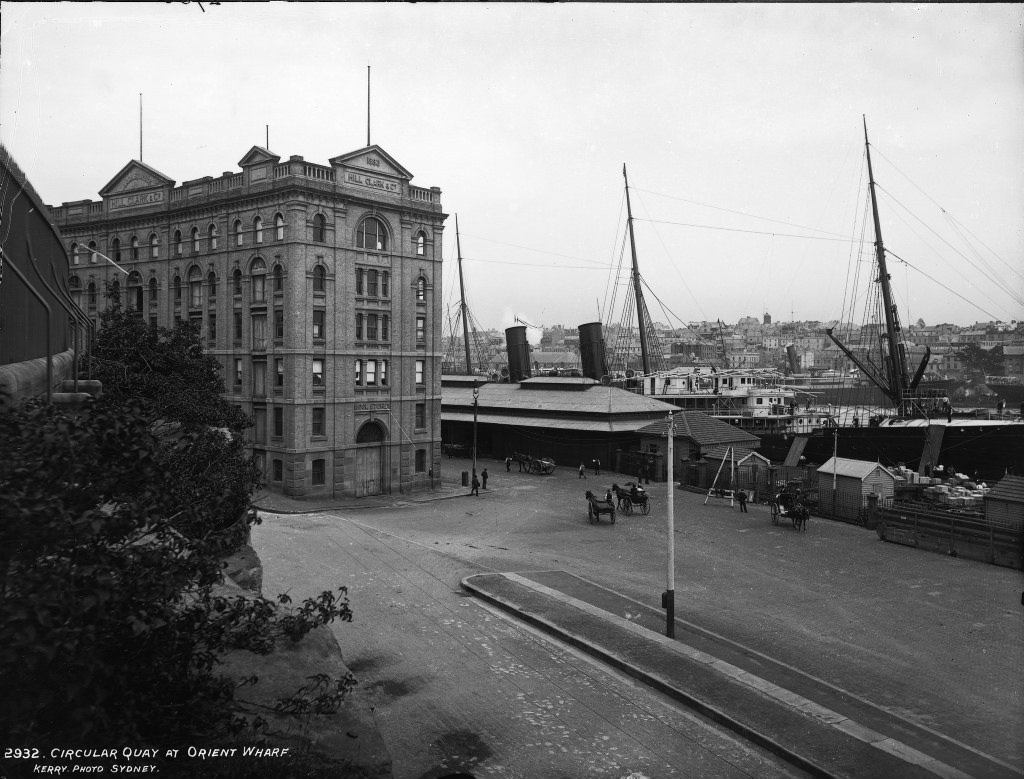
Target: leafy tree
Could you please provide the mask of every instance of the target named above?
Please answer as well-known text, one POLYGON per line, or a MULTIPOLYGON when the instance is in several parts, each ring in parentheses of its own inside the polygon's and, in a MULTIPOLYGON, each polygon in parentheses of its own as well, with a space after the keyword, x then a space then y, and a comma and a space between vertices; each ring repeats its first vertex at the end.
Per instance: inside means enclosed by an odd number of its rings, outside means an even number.
POLYGON ((968 343, 962 347, 961 351, 965 362, 969 370, 982 372, 986 375, 1002 375, 1004 371, 1003 348, 999 345, 990 350, 986 350, 974 343, 968 343))
POLYGON ((247 509, 252 491, 260 485, 263 478, 251 456, 247 454, 243 431, 253 423, 241 410, 223 398, 224 388, 219 361, 205 353, 197 326, 182 320, 172 329, 150 326, 131 310, 122 308, 115 300, 101 315, 101 326, 89 357, 93 376, 104 384, 100 404, 112 409, 139 402, 152 421, 151 429, 161 438, 156 457, 167 473, 166 489, 183 504, 203 503, 220 509, 206 520, 210 526, 198 526, 183 516, 176 521, 179 530, 199 538, 234 526, 247 509))
MULTIPOLYGON (((215 595, 212 586, 221 580, 222 533, 184 534, 178 528, 213 528, 232 495, 219 496, 214 485, 198 485, 202 500, 182 501, 181 473, 167 469, 167 442, 153 432, 153 420, 142 403, 130 401, 120 406, 92 402, 73 415, 47 405, 31 404, 0 415, 0 645, 0 728, 11 744, 51 747, 139 745, 173 747, 236 735, 248 724, 234 697, 235 683, 216 674, 219 656, 234 647, 269 653, 277 636, 298 640, 314 627, 351 617, 344 589, 309 600, 291 614, 279 614, 276 603, 260 597, 234 599, 215 595)), ((344 678, 331 688, 330 701, 336 704, 352 682, 344 678)), ((194 448, 194 439, 183 435, 173 445, 194 448)))

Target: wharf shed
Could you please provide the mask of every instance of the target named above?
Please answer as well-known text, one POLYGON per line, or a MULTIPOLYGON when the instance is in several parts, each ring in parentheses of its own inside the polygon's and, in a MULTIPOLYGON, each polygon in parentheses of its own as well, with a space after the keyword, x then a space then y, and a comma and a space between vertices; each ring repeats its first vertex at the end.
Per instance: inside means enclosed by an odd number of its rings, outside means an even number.
POLYGON ((817 469, 819 506, 839 519, 859 521, 862 510, 866 508, 868 495, 877 494, 880 502, 890 500, 894 497, 897 475, 877 462, 832 457, 817 469))
POLYGON ((666 419, 669 413, 676 411, 674 406, 584 377, 535 377, 516 382, 492 382, 483 377, 446 375, 442 377, 441 430, 442 442, 471 450, 474 436, 474 388, 476 392, 476 436, 478 456, 503 459, 515 452, 553 459, 559 466, 576 467, 583 461, 589 466, 597 458, 605 469, 619 469, 617 461, 623 452, 639 451, 642 437, 639 430, 653 421, 666 419))
POLYGON ((985 519, 989 525, 1011 529, 1019 532, 1024 530, 1024 477, 1018 476, 1006 475, 983 497, 985 519))
MULTIPOLYGON (((674 479, 686 481, 688 472, 714 451, 726 451, 731 445, 748 453, 760 443, 757 437, 721 420, 702 412, 676 409, 674 414, 673 459, 674 479)), ((650 477, 660 481, 667 478, 667 439, 668 419, 662 419, 644 426, 637 432, 641 435, 640 450, 637 456, 644 461, 634 464, 629 461, 629 456, 624 457, 624 472, 632 474, 637 472, 637 467, 646 467, 650 477)), ((710 466, 706 463, 701 463, 701 471, 706 471, 710 466)))
POLYGON ((703 452, 702 462, 698 463, 703 480, 693 485, 709 489, 713 484, 724 489, 745 489, 756 502, 764 495, 774 492, 777 469, 773 468, 770 459, 742 445, 720 446, 710 448, 703 452))

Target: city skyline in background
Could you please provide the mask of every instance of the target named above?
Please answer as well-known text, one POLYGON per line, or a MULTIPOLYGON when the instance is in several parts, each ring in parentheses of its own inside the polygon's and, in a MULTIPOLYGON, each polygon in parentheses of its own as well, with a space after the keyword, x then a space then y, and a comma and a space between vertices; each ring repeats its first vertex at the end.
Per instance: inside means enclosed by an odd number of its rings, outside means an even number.
POLYGON ((1024 212, 1024 56, 1018 42, 1024 11, 1013 5, 534 5, 231 4, 227 5, 4 3, 0 109, 4 142, 49 205, 91 198, 140 152, 139 99, 142 94, 142 160, 178 182, 238 170, 237 162, 254 144, 319 163, 373 142, 415 173, 413 184, 440 187, 446 212, 444 290, 446 330, 459 305, 456 257, 461 252, 469 309, 483 328, 502 329, 520 319, 536 327, 620 322, 631 261, 626 233, 623 164, 628 170, 639 264, 651 317, 679 329, 687 322, 772 315, 774 321, 859 321, 850 283, 871 260, 873 234, 864 201, 863 116, 867 122, 894 287, 903 325, 1021 320, 1024 316, 1024 228, 1018 215, 1024 212))

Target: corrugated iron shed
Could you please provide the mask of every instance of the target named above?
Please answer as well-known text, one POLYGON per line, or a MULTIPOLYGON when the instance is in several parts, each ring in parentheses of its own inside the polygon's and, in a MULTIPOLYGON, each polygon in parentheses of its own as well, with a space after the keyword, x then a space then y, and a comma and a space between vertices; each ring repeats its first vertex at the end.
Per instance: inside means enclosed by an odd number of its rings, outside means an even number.
POLYGON ((1015 502, 1024 503, 1024 477, 1011 475, 1006 475, 994 486, 993 486, 985 496, 986 500, 994 499, 1009 502, 1015 502))
POLYGON ((883 470, 895 479, 896 475, 886 467, 877 462, 832 457, 818 468, 818 473, 831 475, 852 477, 858 479, 864 479, 877 469, 883 470))
MULTIPOLYGON (((748 451, 758 445, 759 439, 754 435, 738 429, 728 423, 698 411, 679 410, 674 407, 675 438, 689 438, 702 447, 737 445, 745 446, 748 451)), ((668 420, 664 418, 650 423, 636 431, 644 436, 663 437, 667 436, 668 420)))

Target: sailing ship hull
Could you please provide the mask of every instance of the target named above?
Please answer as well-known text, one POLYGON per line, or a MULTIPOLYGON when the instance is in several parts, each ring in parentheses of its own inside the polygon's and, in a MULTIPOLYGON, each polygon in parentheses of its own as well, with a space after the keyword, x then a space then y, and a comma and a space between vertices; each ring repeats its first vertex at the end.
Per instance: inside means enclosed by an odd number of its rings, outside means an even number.
MULTIPOLYGON (((814 433, 785 436, 772 434, 762 436, 758 452, 776 462, 784 462, 796 438, 804 439, 802 464, 822 464, 835 454, 844 458, 878 462, 889 468, 902 464, 913 470, 919 470, 929 434, 927 421, 915 420, 905 424, 897 422, 877 427, 839 427, 837 440, 832 429, 821 430, 814 433)), ((956 470, 986 481, 996 481, 1007 473, 1024 474, 1024 423, 1017 421, 955 420, 944 427, 936 465, 954 466, 956 470)))

